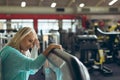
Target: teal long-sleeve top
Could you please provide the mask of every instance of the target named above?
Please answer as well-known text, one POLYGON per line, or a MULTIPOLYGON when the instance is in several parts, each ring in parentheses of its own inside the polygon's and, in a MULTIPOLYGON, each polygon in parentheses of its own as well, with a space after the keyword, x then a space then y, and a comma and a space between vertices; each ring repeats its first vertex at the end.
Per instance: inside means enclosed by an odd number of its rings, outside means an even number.
POLYGON ((44 63, 46 59, 46 57, 42 54, 39 55, 36 59, 32 59, 27 57, 24 55, 19 51, 14 48, 13 48, 10 46, 6 46, 0 51, 0 55, 2 63, 2 76, 3 80, 28 80, 30 74, 34 74, 37 70, 41 68, 44 63))

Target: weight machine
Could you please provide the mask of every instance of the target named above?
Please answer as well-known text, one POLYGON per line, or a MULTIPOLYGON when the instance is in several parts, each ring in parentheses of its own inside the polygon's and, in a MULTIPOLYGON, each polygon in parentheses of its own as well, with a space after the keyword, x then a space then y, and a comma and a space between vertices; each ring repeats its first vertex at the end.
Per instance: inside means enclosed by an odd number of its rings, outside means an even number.
POLYGON ((101 29, 97 28, 97 31, 101 34, 109 37, 104 43, 103 41, 103 45, 100 45, 105 47, 103 48, 106 48, 110 51, 107 53, 108 59, 109 61, 112 60, 110 61, 115 62, 119 64, 120 64, 119 52, 120 50, 120 41, 119 43, 120 37, 120 32, 103 32, 101 29), (118 39, 118 42, 115 42, 116 39, 118 39), (111 57, 109 57, 110 55, 111 57), (109 58, 110 58, 111 58, 110 60, 109 58))
POLYGON ((112 74, 112 70, 105 66, 104 67, 105 58, 103 50, 101 49, 98 42, 97 41, 97 36, 95 35, 78 35, 76 38, 76 44, 79 45, 80 59, 80 61, 84 63, 88 68, 89 71, 92 71, 97 70, 101 72, 101 73, 105 75, 112 74))

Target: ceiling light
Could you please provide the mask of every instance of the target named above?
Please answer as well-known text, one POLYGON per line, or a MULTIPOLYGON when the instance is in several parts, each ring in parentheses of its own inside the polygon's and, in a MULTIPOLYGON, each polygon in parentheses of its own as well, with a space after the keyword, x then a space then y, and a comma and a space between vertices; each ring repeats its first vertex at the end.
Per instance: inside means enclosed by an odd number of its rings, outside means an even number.
POLYGON ((21 7, 25 7, 26 6, 26 2, 24 1, 21 2, 21 7))
POLYGON ((110 1, 108 5, 112 5, 118 1, 119 0, 112 0, 111 3, 110 1))
POLYGON ((80 7, 84 7, 85 5, 86 4, 82 3, 78 6, 80 7))
POLYGON ((52 9, 53 8, 57 5, 56 4, 54 1, 51 5, 52 9))

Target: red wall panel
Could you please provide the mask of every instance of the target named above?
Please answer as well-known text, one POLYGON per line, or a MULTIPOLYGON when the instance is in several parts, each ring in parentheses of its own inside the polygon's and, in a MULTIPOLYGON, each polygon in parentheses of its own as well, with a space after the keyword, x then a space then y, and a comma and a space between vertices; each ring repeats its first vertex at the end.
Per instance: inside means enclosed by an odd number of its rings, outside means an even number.
POLYGON ((35 19, 33 18, 42 19, 75 19, 76 17, 76 15, 66 14, 61 14, 63 15, 59 14, 0 14, 0 19, 35 19))

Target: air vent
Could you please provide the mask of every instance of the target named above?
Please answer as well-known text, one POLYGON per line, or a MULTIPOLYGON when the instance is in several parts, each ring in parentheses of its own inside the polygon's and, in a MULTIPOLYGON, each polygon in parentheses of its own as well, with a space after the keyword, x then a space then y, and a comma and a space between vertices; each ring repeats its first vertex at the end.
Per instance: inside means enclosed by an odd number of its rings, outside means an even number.
POLYGON ((56 11, 59 12, 64 12, 65 11, 64 8, 56 8, 56 11))
POLYGON ((118 8, 109 8, 109 12, 118 12, 118 8))
POLYGON ((82 8, 82 12, 90 12, 90 9, 88 8, 82 8))

